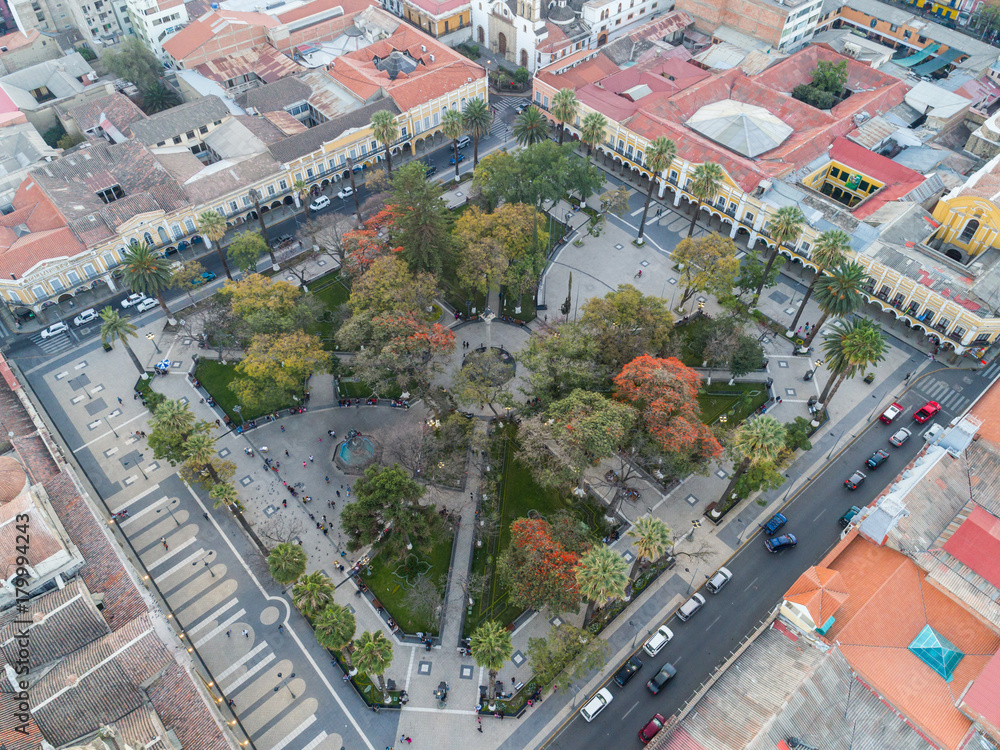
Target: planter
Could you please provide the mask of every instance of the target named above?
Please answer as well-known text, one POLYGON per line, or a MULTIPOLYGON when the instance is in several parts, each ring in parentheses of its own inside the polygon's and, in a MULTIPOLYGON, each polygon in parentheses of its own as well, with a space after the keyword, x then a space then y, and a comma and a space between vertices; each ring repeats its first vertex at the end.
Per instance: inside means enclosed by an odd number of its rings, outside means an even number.
POLYGON ((869 373, 864 377, 864 382, 865 382, 869 384, 873 383, 875 379, 875 373, 869 373))

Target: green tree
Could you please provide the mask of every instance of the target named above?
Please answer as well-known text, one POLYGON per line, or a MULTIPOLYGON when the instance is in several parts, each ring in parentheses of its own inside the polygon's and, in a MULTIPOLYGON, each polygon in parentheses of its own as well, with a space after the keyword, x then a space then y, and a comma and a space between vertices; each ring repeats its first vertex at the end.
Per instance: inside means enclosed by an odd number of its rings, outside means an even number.
POLYGON ((138 37, 126 37, 116 49, 105 54, 101 59, 104 65, 115 77, 124 79, 133 83, 141 90, 148 88, 162 79, 163 71, 163 65, 138 37))
POLYGON ((205 420, 196 420, 189 404, 176 400, 167 399, 157 406, 150 419, 149 424, 150 429, 148 442, 155 458, 159 460, 168 460, 173 466, 187 459, 184 446, 189 437, 199 432, 208 432, 215 426, 205 420))
POLYGON ((129 245, 123 259, 121 268, 124 281, 129 289, 156 298, 165 314, 170 318, 171 314, 163 298, 163 292, 171 286, 171 276, 168 263, 144 243, 133 240, 129 245))
POLYGON ((816 285, 814 296, 822 314, 819 320, 806 338, 806 345, 810 344, 830 316, 838 318, 845 318, 860 309, 864 302, 863 291, 868 275, 864 267, 855 262, 846 262, 828 271, 816 285))
POLYGON ((607 372, 599 365, 597 356, 599 349, 594 337, 580 323, 563 323, 550 330, 542 330, 529 337, 527 347, 519 353, 521 363, 527 371, 528 384, 525 393, 533 398, 538 398, 544 406, 567 395, 577 389, 596 391, 607 388, 607 372))
POLYGON ((669 169, 677 155, 677 149, 675 143, 671 140, 661 136, 653 140, 649 145, 646 152, 646 167, 650 172, 649 185, 639 228, 638 240, 642 244, 647 215, 654 191, 657 185, 657 178, 669 169))
POLYGON ((464 287, 485 294, 503 284, 510 295, 518 297, 532 289, 545 265, 544 249, 549 244, 543 216, 537 216, 535 207, 520 203, 505 203, 491 213, 484 212, 474 205, 455 222, 454 234, 458 248, 456 274, 464 287))
POLYGON ((376 543, 386 528, 392 528, 392 533, 384 537, 381 542, 384 547, 394 548, 402 553, 426 542, 430 535, 430 527, 425 510, 418 503, 424 492, 424 488, 415 482, 403 468, 397 465, 390 467, 373 465, 366 469, 363 477, 357 480, 354 487, 356 500, 345 508, 341 515, 341 523, 348 538, 348 548, 354 550, 376 543))
POLYGON ((618 187, 607 191, 600 196, 601 200, 601 213, 612 213, 620 217, 622 217, 629 207, 630 189, 625 185, 619 185, 618 187))
POLYGON ((269 570, 275 581, 284 586, 294 583, 305 573, 307 562, 306 554, 299 545, 291 543, 278 544, 268 555, 267 560, 269 570))
POLYGON ((425 166, 416 160, 396 170, 393 180, 392 196, 388 208, 393 211, 395 219, 390 229, 390 236, 393 243, 402 247, 402 254, 414 271, 426 271, 439 275, 451 250, 451 220, 445 203, 441 196, 441 187, 427 181, 425 166))
POLYGON ((597 360, 610 371, 616 372, 639 355, 647 353, 659 356, 665 352, 673 331, 673 319, 664 300, 651 295, 644 295, 631 284, 622 284, 616 291, 607 293, 604 297, 593 297, 584 304, 581 320, 583 326, 595 340, 597 360))
POLYGON ((465 123, 462 113, 455 109, 450 109, 442 114, 441 121, 441 130, 445 137, 452 140, 453 154, 453 158, 455 170, 455 181, 459 182, 459 162, 458 141, 463 135, 465 131, 465 123))
POLYGON ((810 255, 811 259, 817 266, 816 272, 800 304, 796 314, 789 328, 789 332, 794 332, 807 303, 813 293, 817 283, 823 275, 827 268, 839 266, 847 260, 847 253, 850 249, 851 237, 845 232, 838 229, 830 229, 821 233, 812 246, 810 255))
POLYGON ((818 60, 816 69, 811 72, 813 86, 834 95, 839 97, 846 87, 848 78, 847 61, 843 60, 837 62, 818 60))
POLYGON ((512 408, 514 403, 512 396, 508 391, 511 365, 507 362, 503 361, 495 349, 489 349, 485 352, 472 354, 454 374, 452 382, 452 395, 459 404, 470 405, 489 406, 494 415, 498 415, 495 404, 512 408))
POLYGON ((681 283, 684 289, 678 307, 683 307, 694 294, 700 291, 708 292, 717 297, 725 297, 731 295, 741 263, 736 256, 736 246, 730 238, 713 233, 697 238, 686 237, 678 244, 671 256, 680 269, 681 283))
POLYGON ((515 119, 512 133, 520 146, 531 146, 547 139, 550 127, 549 121, 537 107, 529 106, 515 119))
POLYGON ((374 676, 383 695, 384 702, 389 704, 390 700, 385 684, 384 675, 393 659, 393 643, 386 638, 382 631, 365 631, 355 643, 355 661, 358 669, 367 675, 374 676))
POLYGON ((812 446, 809 437, 813 429, 809 420, 803 417, 796 417, 794 421, 785 424, 786 431, 785 444, 786 451, 792 452, 799 449, 806 451, 811 450, 812 446))
POLYGON ((399 136, 400 129, 395 117, 390 110, 382 110, 373 114, 371 118, 371 127, 373 136, 385 149, 385 156, 388 175, 391 179, 392 173, 391 153, 390 149, 399 136))
POLYGON ((643 560, 648 560, 653 564, 667 552, 672 543, 671 536, 671 531, 661 519, 651 515, 645 515, 636 520, 634 524, 626 533, 632 539, 636 557, 629 575, 630 579, 634 580, 643 560))
POLYGON ((314 571, 299 578, 292 590, 292 597, 295 605, 308 619, 312 620, 316 614, 332 603, 336 590, 332 580, 320 571, 314 571))
POLYGON ((121 317, 118 311, 109 306, 103 309, 100 314, 102 321, 100 332, 102 343, 121 341, 137 370, 141 374, 145 374, 145 370, 138 359, 128 342, 128 338, 137 338, 136 326, 127 320, 121 317))
POLYGON ((199 230, 205 239, 209 248, 214 245, 218 256, 228 279, 232 281, 232 275, 221 246, 221 242, 227 230, 226 220, 217 211, 210 209, 198 214, 197 221, 199 230))
POLYGON ((744 297, 748 295, 756 295, 758 287, 762 290, 775 286, 780 272, 779 268, 774 267, 765 275, 765 265, 756 249, 750 249, 741 261, 740 272, 735 282, 734 289, 735 300, 745 305, 744 297))
POLYGON ((223 483, 224 478, 220 473, 215 462, 217 455, 217 449, 214 438, 205 431, 192 433, 185 442, 183 449, 186 464, 192 473, 209 474, 212 486, 223 483))
POLYGON ((343 654, 349 670, 353 669, 349 648, 356 630, 356 623, 354 615, 347 607, 331 602, 322 611, 317 614, 313 620, 314 633, 317 641, 323 648, 343 654))
POLYGON ((603 142, 608 123, 607 118, 599 112, 591 112, 584 117, 581 126, 581 140, 588 146, 587 157, 588 166, 592 156, 593 150, 597 145, 603 142))
POLYGON ((218 508, 224 506, 229 507, 235 505, 241 510, 243 509, 239 496, 238 490, 230 483, 221 483, 213 486, 209 493, 210 498, 215 502, 213 507, 218 508))
POLYGON ((756 337, 740 333, 737 337, 734 347, 729 354, 728 362, 731 378, 741 377, 751 372, 762 369, 765 357, 763 347, 756 337))
POLYGON ((260 256, 268 251, 267 243, 259 232, 244 231, 237 234, 228 247, 228 257, 237 268, 243 270, 245 274, 255 273, 260 256))
POLYGON ((181 100, 177 93, 161 79, 140 89, 139 93, 143 111, 149 115, 164 111, 180 104, 181 100))
POLYGON ((310 199, 311 187, 307 182, 301 179, 297 179, 291 184, 292 192, 304 209, 306 216, 307 224, 311 224, 312 218, 309 197, 310 199))
POLYGON ((692 236, 702 204, 714 201, 725 180, 725 172, 719 164, 712 162, 706 162, 697 166, 692 173, 690 186, 688 190, 697 200, 688 233, 688 238, 692 236))
POLYGON ((513 647, 510 632, 498 622, 493 620, 487 620, 477 627, 470 637, 470 648, 471 654, 477 665, 488 670, 489 680, 489 694, 492 700, 496 697, 495 689, 496 677, 506 661, 510 659, 513 653, 513 647))
POLYGON ((737 465, 731 480, 720 500, 723 504, 728 503, 732 493, 738 482, 749 469, 760 464, 768 464, 773 466, 784 447, 786 433, 784 425, 769 415, 764 415, 752 420, 743 422, 736 430, 732 441, 727 447, 728 457, 737 465))
POLYGON ((468 101, 463 114, 464 125, 465 129, 471 136, 473 141, 474 169, 478 167, 479 161, 478 149, 480 140, 488 135, 493 119, 491 111, 485 99, 477 97, 468 101))
POLYGON ((271 411, 285 406, 292 401, 292 396, 302 394, 304 382, 315 373, 329 371, 332 359, 316 335, 295 331, 276 335, 258 334, 254 335, 244 357, 236 366, 236 378, 230 385, 231 390, 241 399, 244 405, 259 411, 271 411))
POLYGON ((800 236, 803 224, 805 224, 805 216, 797 206, 783 206, 777 210, 774 217, 769 223, 770 236, 774 239, 775 244, 771 251, 763 273, 760 286, 755 293, 754 304, 756 304, 764 282, 770 272, 782 244, 792 243, 800 236))
POLYGON ((522 518, 512 522, 509 545, 499 556, 497 563, 497 573, 508 594, 509 600, 517 606, 527 609, 538 609, 548 607, 555 612, 561 612, 578 609, 580 592, 573 572, 580 557, 577 552, 566 548, 554 537, 552 527, 546 520, 522 518))
POLYGON ((551 629, 546 638, 530 638, 528 644, 528 653, 536 680, 541 684, 551 684, 556 677, 565 672, 570 680, 577 680, 606 664, 610 645, 607 641, 595 636, 588 631, 564 623, 551 629))
POLYGON ((878 364, 885 359, 886 342, 881 326, 865 318, 839 319, 824 336, 822 346, 832 375, 820 397, 820 404, 827 406, 845 379, 853 378, 855 374, 866 371, 870 366, 878 364))
POLYGON ((607 546, 601 545, 593 547, 580 558, 575 574, 581 596, 589 602, 584 620, 585 627, 589 623, 594 609, 612 600, 624 598, 628 581, 627 564, 622 556, 607 546))
POLYGON ((551 113, 560 124, 559 131, 559 138, 558 142, 561 147, 563 143, 566 125, 574 120, 577 114, 579 106, 574 90, 569 88, 563 88, 554 95, 552 99, 551 113))

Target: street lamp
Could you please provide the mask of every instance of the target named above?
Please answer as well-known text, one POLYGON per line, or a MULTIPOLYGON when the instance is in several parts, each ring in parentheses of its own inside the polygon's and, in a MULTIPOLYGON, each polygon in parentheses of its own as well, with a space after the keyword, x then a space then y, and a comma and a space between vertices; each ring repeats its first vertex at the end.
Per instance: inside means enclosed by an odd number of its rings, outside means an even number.
POLYGON ((233 411, 237 414, 240 419, 241 427, 245 424, 241 414, 242 409, 242 405, 233 405, 233 411))
MULTIPOLYGON (((162 511, 166 510, 171 517, 175 522, 177 526, 181 525, 180 523, 173 514, 170 506, 173 504, 179 504, 179 498, 175 498, 175 499, 162 508, 157 509, 156 512, 158 515, 162 511)), ((135 465, 139 466, 137 461, 135 465)))
POLYGON ((203 563, 205 568, 207 568, 213 578, 216 577, 214 571, 212 571, 210 564, 207 559, 209 557, 214 554, 215 554, 215 550, 210 550, 203 555, 200 559, 193 562, 192 563, 193 566, 197 566, 199 562, 203 563))
MULTIPOLYGON (((288 689, 290 694, 293 699, 296 697, 288 683, 291 679, 295 678, 295 674, 293 671, 289 676, 284 678, 274 689, 274 692, 278 692, 280 688, 284 686, 288 689)), ((277 677, 282 678, 282 673, 277 673, 277 677)))
POLYGON ((162 352, 158 347, 155 341, 155 335, 152 331, 146 334, 146 338, 153 343, 155 349, 158 354, 162 352))
POLYGON ((112 430, 116 438, 119 437, 119 436, 113 425, 111 424, 110 419, 107 415, 104 419, 112 430))
POLYGON ((83 384, 79 382, 84 375, 82 375, 70 381, 71 383, 75 380, 80 387, 84 390, 88 398, 92 400, 92 397, 90 393, 87 389, 83 384))

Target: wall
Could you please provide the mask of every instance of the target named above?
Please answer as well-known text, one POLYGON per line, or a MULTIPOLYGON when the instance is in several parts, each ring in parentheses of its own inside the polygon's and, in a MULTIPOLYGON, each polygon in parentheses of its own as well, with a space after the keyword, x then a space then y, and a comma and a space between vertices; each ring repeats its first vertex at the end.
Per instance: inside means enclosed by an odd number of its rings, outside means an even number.
POLYGON ((768 43, 777 46, 780 39, 787 15, 792 10, 750 0, 677 0, 676 9, 685 11, 694 18, 696 29, 709 33, 721 25, 727 25, 768 43))
POLYGON ((0 54, 0 75, 6 75, 42 62, 55 59, 63 56, 62 51, 55 39, 40 35, 33 44, 22 47, 0 54))
POLYGON ((225 32, 215 35, 204 44, 182 60, 176 60, 176 67, 183 69, 192 69, 201 64, 219 58, 265 45, 268 41, 266 30, 263 26, 228 26, 225 32))

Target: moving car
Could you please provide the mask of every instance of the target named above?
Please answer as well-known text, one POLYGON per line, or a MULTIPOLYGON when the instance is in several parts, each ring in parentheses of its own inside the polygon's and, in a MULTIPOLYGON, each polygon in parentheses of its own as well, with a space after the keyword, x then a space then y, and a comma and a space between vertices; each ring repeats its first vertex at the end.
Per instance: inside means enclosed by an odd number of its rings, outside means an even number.
POLYGON ((527 103, 523 103, 515 106, 515 113, 520 114, 531 105, 527 103))
POLYGON ((131 307, 136 305, 147 297, 143 294, 133 293, 120 303, 123 309, 127 309, 131 307))
MULTIPOLYGON (((457 160, 459 163, 465 160, 466 156, 462 153, 459 153, 457 160)), ((450 158, 449 162, 452 166, 456 164, 456 160, 454 155, 450 158)))
POLYGON ((69 326, 64 322, 60 321, 52 324, 47 328, 41 331, 41 338, 46 339, 51 338, 59 334, 69 332, 69 326))
POLYGON ((457 146, 459 149, 463 149, 471 145, 472 141, 471 136, 462 136, 458 141, 457 146))
POLYGON ((352 196, 355 191, 351 186, 346 186, 337 192, 337 197, 342 200, 352 196))
POLYGON ((141 313, 157 307, 159 303, 155 298, 146 298, 136 305, 135 308, 137 312, 141 313))
POLYGON ((78 327, 95 320, 99 318, 98 313, 92 308, 83 311, 73 319, 73 324, 78 327))
POLYGON ((680 620, 686 621, 690 618, 705 605, 706 601, 704 597, 699 593, 695 593, 687 602, 679 608, 677 615, 680 620))
POLYGON ((890 437, 889 442, 896 447, 900 447, 908 440, 911 435, 911 432, 905 428, 900 428, 890 437))
POLYGON ((842 528, 846 528, 854 517, 860 512, 860 507, 853 505, 837 521, 842 528))
POLYGON ((216 279, 216 273, 208 271, 203 273, 198 277, 194 278, 191 283, 195 286, 199 286, 212 281, 216 279))
POLYGON ((656 656, 668 642, 672 639, 673 635, 671 630, 663 624, 646 643, 643 648, 646 653, 650 656, 656 656))
MULTIPOLYGON (((319 211, 327 207, 332 203, 328 196, 322 195, 311 203, 309 207, 310 211, 319 211)), ((338 197, 343 197, 338 193, 338 197)))
POLYGON ((732 573, 725 567, 721 567, 717 572, 706 584, 706 588, 710 593, 717 594, 732 578, 732 573))
POLYGON ((666 663, 657 674, 646 683, 646 687, 655 695, 659 693, 667 683, 671 679, 676 675, 676 669, 671 663, 666 663))
POLYGON ((438 167, 435 165, 426 165, 426 177, 430 177, 434 175, 438 172, 438 167))
POLYGON ((854 490, 866 479, 866 474, 857 469, 845 482, 845 484, 849 489, 854 490))
POLYGON ((871 457, 866 460, 866 464, 872 469, 876 469, 889 458, 889 454, 885 450, 879 449, 873 453, 871 457))
POLYGON ((648 744, 663 727, 665 723, 665 717, 660 714, 655 714, 653 718, 647 723, 644 728, 639 731, 638 735, 643 744, 648 744))
POLYGON ((881 414, 879 418, 883 423, 887 424, 891 423, 903 410, 903 407, 899 404, 894 402, 881 414))
POLYGON ((618 685, 624 687, 631 679, 638 670, 643 666, 643 662, 636 656, 632 656, 616 673, 613 679, 618 685))
POLYGON ((941 408, 940 404, 934 401, 929 401, 914 414, 914 420, 920 424, 922 424, 926 422, 939 412, 941 408))
POLYGON ((792 533, 764 540, 765 547, 769 552, 776 553, 795 547, 797 544, 797 539, 792 533))
POLYGON ((606 688, 602 688, 587 704, 582 707, 580 711, 585 721, 590 722, 613 700, 613 696, 606 688))
POLYGON ((787 522, 787 518, 783 514, 779 513, 774 516, 762 527, 765 534, 769 536, 774 535, 787 522))
POLYGON ((945 428, 938 424, 933 424, 923 435, 924 442, 932 443, 939 437, 945 428))

